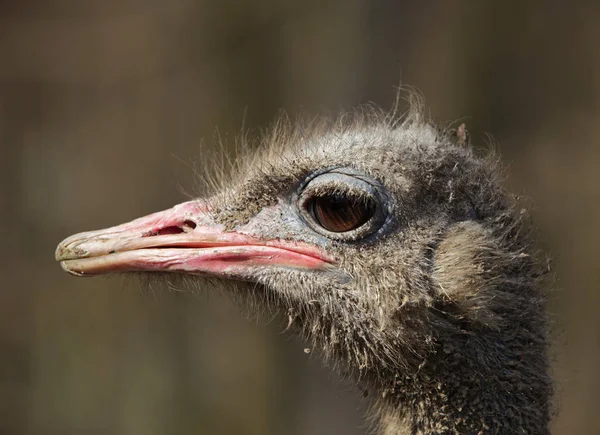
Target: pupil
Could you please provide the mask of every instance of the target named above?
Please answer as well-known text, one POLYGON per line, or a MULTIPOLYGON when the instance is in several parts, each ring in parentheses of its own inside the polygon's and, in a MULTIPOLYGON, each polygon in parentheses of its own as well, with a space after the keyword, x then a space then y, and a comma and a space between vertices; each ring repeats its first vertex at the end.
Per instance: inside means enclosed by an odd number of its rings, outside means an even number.
POLYGON ((345 196, 339 195, 332 195, 330 196, 314 198, 312 206, 312 214, 316 221, 325 229, 332 232, 345 232, 350 231, 359 227, 368 221, 373 215, 375 211, 375 206, 373 200, 354 200, 345 196))

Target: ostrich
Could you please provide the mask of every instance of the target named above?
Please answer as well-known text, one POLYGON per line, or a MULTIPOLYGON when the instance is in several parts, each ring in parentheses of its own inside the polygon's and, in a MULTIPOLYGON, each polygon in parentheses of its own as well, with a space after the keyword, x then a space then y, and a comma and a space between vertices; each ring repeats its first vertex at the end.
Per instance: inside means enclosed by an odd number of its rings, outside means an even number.
POLYGON ((215 280, 248 304, 271 305, 288 315, 290 328, 320 350, 326 360, 343 369, 370 398, 380 434, 547 434, 552 386, 548 372, 546 315, 540 281, 544 271, 532 250, 525 210, 518 211, 515 198, 502 189, 501 171, 495 158, 481 157, 471 148, 464 125, 454 129, 436 127, 424 117, 421 104, 413 104, 404 116, 363 108, 334 122, 299 126, 281 121, 265 139, 261 152, 240 160, 236 172, 206 198, 192 200, 112 228, 76 234, 61 242, 55 255, 64 270, 79 277, 115 272, 170 272, 194 276, 200 287, 205 279, 215 280))

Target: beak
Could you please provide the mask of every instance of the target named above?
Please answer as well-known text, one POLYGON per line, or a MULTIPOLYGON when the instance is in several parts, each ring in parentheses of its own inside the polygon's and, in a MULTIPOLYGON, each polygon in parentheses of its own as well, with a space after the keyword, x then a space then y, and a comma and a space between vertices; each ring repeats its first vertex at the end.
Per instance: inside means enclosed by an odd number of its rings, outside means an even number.
POLYGON ((65 271, 76 276, 88 276, 113 272, 148 271, 200 274, 247 280, 255 280, 257 270, 274 267, 313 270, 326 269, 334 262, 324 251, 315 246, 300 242, 273 239, 267 240, 234 231, 226 231, 222 225, 215 224, 209 216, 206 204, 201 201, 191 201, 177 205, 170 209, 148 215, 125 224, 102 230, 80 233, 67 238, 57 246, 56 259, 65 271))

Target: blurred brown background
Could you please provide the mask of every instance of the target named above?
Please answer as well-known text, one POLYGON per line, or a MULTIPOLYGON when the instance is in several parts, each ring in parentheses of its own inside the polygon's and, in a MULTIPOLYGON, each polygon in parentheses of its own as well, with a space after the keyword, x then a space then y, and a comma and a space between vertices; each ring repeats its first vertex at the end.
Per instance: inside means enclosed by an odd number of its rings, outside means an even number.
POLYGON ((516 2, 340 0, 336 1, 218 0, 17 0, 0 2, 0 387, 0 434, 365 434, 362 416, 365 406, 351 386, 342 383, 315 359, 303 353, 303 343, 281 333, 280 321, 249 322, 226 299, 209 295, 194 296, 158 288, 144 293, 135 282, 123 285, 120 279, 77 280, 63 273, 52 257, 57 242, 70 233, 112 225, 184 200, 180 187, 193 187, 193 162, 203 165, 202 138, 211 147, 216 128, 232 136, 240 131, 244 117, 246 128, 265 128, 282 108, 292 114, 332 112, 371 101, 389 108, 400 80, 423 91, 434 118, 443 122, 464 119, 476 143, 485 144, 490 132, 511 170, 510 187, 532 198, 543 248, 553 253, 556 278, 550 309, 557 324, 554 371, 559 384, 554 434, 600 434, 600 275, 598 249, 600 245, 600 2, 516 2))

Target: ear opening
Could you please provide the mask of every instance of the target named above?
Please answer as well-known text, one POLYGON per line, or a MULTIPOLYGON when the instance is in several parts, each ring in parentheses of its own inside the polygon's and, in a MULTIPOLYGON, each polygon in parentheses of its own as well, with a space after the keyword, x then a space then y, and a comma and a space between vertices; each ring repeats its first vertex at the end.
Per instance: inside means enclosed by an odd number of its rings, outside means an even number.
POLYGON ((497 286, 498 280, 492 267, 492 258, 497 259, 500 252, 492 234, 479 223, 474 221, 462 221, 451 226, 444 235, 433 255, 432 279, 434 288, 442 302, 444 309, 460 319, 475 323, 481 326, 496 329, 500 327, 501 318, 497 313, 498 305, 504 303, 499 299, 505 299, 499 293, 497 286))

